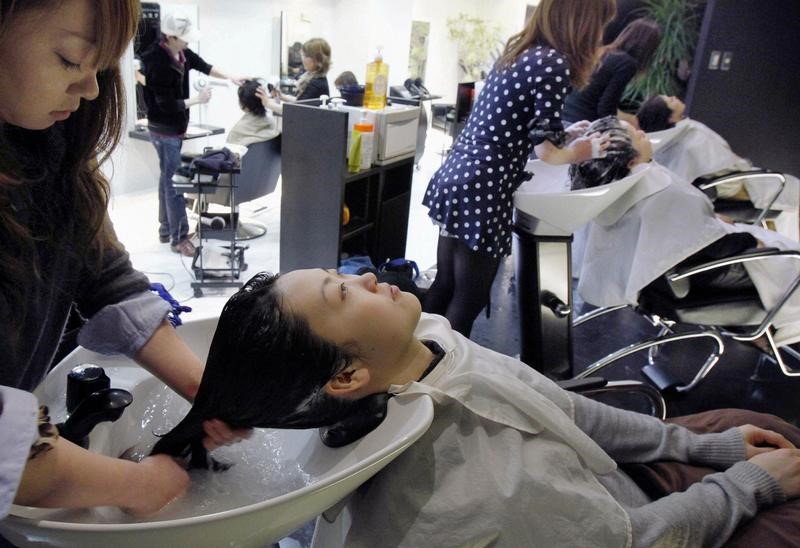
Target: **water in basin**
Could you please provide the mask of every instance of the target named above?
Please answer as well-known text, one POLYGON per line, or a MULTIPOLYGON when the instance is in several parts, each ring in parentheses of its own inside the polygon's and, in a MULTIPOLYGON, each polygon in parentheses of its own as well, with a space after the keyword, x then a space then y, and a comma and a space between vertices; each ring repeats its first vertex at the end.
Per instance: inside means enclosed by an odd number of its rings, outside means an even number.
MULTIPOLYGON (((375 430, 360 440, 340 449, 330 449, 321 443, 316 430, 284 430, 256 429, 250 440, 214 451, 214 459, 234 465, 225 472, 192 471, 192 485, 188 493, 155 516, 138 520, 115 508, 98 508, 87 510, 41 509, 13 506, 10 516, 0 522, 0 532, 17 546, 40 546, 43 541, 48 545, 77 547, 236 546, 262 547, 281 538, 335 504, 386 465, 426 431, 433 417, 432 403, 426 397, 406 402, 390 401, 386 420, 375 430)), ((190 405, 131 361, 124 358, 103 356, 79 348, 54 368, 36 392, 41 401, 48 404, 55 423, 66 419, 64 398, 67 372, 76 364, 93 363, 105 368, 113 387, 130 390, 135 400, 117 422, 98 425, 90 436, 90 450, 113 456, 125 454, 136 456, 147 455, 159 434, 166 433, 183 417, 190 405)), ((204 359, 216 321, 188 322, 179 332, 200 357, 204 359)))

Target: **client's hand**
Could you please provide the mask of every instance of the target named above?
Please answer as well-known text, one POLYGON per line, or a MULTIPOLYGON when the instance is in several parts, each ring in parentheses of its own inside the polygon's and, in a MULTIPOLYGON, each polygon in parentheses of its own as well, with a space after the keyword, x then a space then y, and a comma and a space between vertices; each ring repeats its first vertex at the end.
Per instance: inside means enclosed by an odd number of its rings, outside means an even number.
POLYGON ((252 429, 247 428, 241 429, 231 429, 225 422, 215 419, 204 421, 203 426, 206 435, 203 440, 203 445, 207 450, 211 451, 223 445, 230 445, 249 438, 252 434, 252 429))
POLYGON ((760 454, 753 457, 749 460, 763 469, 775 479, 779 483, 787 498, 794 498, 800 496, 800 450, 796 449, 780 449, 760 454))
POLYGON ((123 509, 137 516, 146 516, 157 512, 169 503, 183 494, 191 483, 188 474, 171 456, 162 454, 144 458, 140 463, 136 464, 137 472, 135 476, 135 481, 129 482, 128 487, 125 491, 126 502, 120 505, 123 509))
POLYGON ((746 458, 749 459, 760 454, 776 450, 781 448, 794 449, 794 445, 782 435, 776 432, 757 427, 753 425, 748 424, 737 427, 742 433, 745 444, 746 454, 746 458))
POLYGON ((270 101, 270 96, 265 88, 260 86, 256 89, 255 94, 261 101, 265 108, 267 108, 270 101))

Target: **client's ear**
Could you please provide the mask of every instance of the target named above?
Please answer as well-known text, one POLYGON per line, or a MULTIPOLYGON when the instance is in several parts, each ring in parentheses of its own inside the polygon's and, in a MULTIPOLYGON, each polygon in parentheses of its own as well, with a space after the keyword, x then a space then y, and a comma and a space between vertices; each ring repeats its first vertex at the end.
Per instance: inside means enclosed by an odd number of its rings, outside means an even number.
POLYGON ((369 384, 370 378, 369 370, 365 367, 356 365, 351 365, 339 373, 325 384, 325 390, 328 395, 335 397, 354 399, 360 398, 367 394, 366 389, 369 384))

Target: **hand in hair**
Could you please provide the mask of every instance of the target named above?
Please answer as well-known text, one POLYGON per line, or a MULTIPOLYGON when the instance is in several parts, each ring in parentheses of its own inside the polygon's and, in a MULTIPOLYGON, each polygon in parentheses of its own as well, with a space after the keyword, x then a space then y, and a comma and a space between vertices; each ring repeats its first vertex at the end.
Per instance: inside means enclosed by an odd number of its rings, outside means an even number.
POLYGON ((252 429, 248 428, 231 428, 224 422, 217 419, 212 419, 203 422, 203 429, 206 435, 203 439, 203 445, 207 451, 211 451, 219 447, 226 445, 230 445, 251 437, 252 433, 252 429))

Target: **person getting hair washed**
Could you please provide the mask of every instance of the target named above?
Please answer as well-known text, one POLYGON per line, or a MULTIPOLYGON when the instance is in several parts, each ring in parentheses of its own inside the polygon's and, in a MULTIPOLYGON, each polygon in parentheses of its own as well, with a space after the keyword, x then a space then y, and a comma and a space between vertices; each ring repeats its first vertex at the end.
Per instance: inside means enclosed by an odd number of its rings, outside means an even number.
POLYGON ((591 139, 577 137, 582 126, 564 129, 561 118, 563 102, 571 86, 584 86, 591 72, 603 27, 615 14, 615 0, 542 0, 521 32, 511 37, 489 75, 464 128, 456 139, 448 157, 429 182, 423 201, 433 222, 441 228, 437 248, 437 274, 424 302, 424 311, 444 315, 458 332, 469 336, 475 319, 488 302, 491 288, 501 261, 511 251, 512 213, 512 194, 526 178, 524 167, 533 149, 544 162, 559 164, 584 160, 593 156, 591 139))
POLYGON ((636 117, 621 110, 620 103, 627 84, 636 76, 645 72, 661 40, 661 31, 654 21, 647 19, 638 19, 628 24, 613 42, 602 49, 599 66, 592 75, 589 84, 583 89, 574 91, 566 99, 564 113, 565 119, 570 121, 587 120, 591 121, 610 115, 616 115, 638 128, 636 117))
POLYGON ((351 524, 345 538, 315 537, 319 546, 382 546, 415 547, 493 546, 499 548, 581 546, 675 547, 778 546, 774 540, 790 538, 800 516, 800 502, 785 500, 800 496, 800 430, 776 417, 727 409, 682 418, 706 435, 641 414, 620 410, 566 391, 524 363, 485 348, 454 331, 444 317, 422 313, 418 299, 394 286, 379 282, 373 273, 357 276, 311 268, 274 276, 260 272, 227 302, 221 314, 197 399, 186 417, 157 443, 153 452, 182 455, 191 450, 194 463, 206 466, 199 425, 205 417, 215 416, 242 427, 307 428, 337 424, 371 398, 392 396, 402 405, 419 398, 432 398, 434 417, 426 433, 348 499, 351 524), (658 495, 644 478, 659 484, 658 495), (754 533, 764 535, 761 542, 752 542, 754 533))
MULTIPOLYGON (((73 308, 88 320, 77 341, 95 352, 124 354, 135 359, 186 399, 192 400, 200 383, 203 365, 176 334, 166 318, 170 305, 150 292, 147 278, 132 268, 129 257, 116 237, 107 214, 109 185, 98 165, 111 155, 123 126, 123 86, 118 62, 134 35, 140 9, 139 0, 0 0, 0 249, 0 447, 0 519, 6 515, 12 502, 30 506, 61 507, 118 506, 139 515, 155 512, 184 491, 190 478, 171 458, 157 457, 134 463, 95 454, 65 440, 49 422, 48 414, 31 393, 50 369, 68 317, 73 308)), ((213 447, 244 435, 216 420, 203 425, 206 446, 213 447)))

